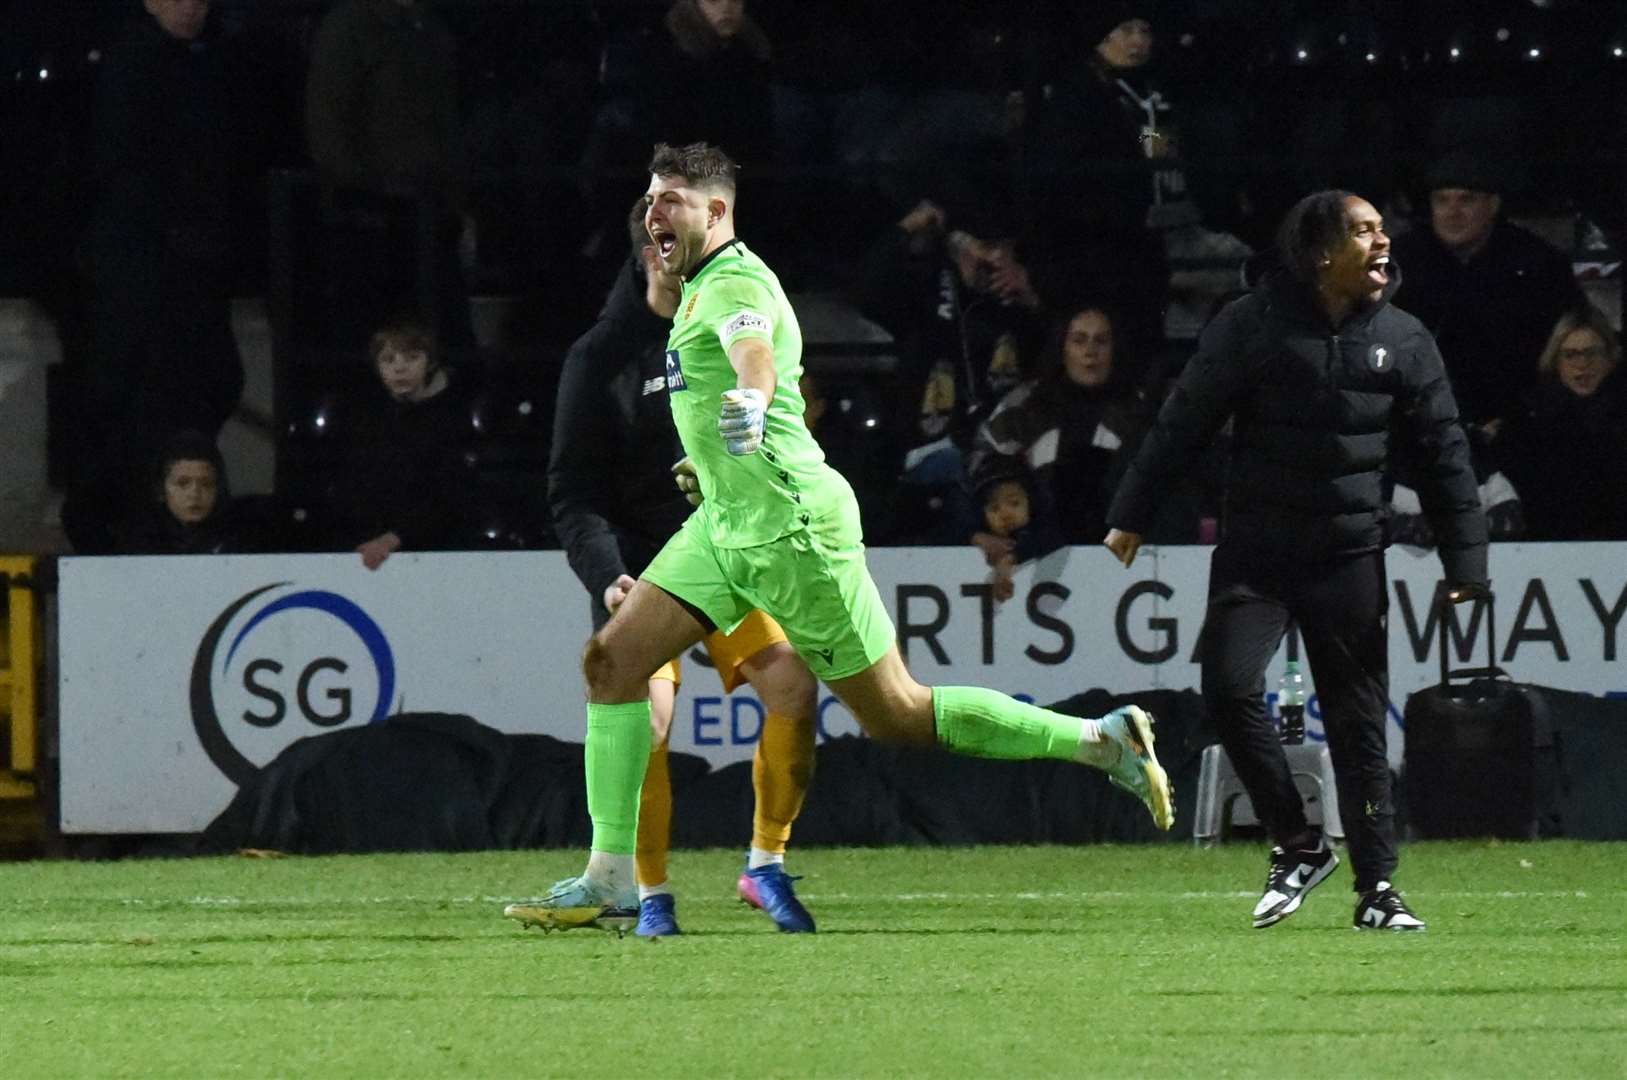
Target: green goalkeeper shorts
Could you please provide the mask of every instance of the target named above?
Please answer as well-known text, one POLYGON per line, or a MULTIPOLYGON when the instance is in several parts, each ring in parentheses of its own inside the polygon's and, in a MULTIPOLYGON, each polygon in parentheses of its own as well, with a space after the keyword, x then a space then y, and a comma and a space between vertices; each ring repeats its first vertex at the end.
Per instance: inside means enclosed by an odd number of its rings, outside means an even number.
POLYGON ((754 609, 761 609, 778 621, 790 642, 819 679, 828 682, 861 673, 883 657, 895 641, 895 629, 866 567, 857 504, 845 499, 837 509, 770 543, 743 548, 715 547, 703 524, 704 514, 692 514, 645 570, 642 577, 707 614, 719 630, 730 632, 754 609))

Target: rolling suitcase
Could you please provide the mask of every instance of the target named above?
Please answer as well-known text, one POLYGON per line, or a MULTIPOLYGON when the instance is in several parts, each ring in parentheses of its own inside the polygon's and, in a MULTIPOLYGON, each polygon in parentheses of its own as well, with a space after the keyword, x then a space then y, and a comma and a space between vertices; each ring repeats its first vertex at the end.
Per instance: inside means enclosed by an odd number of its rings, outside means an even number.
POLYGON ((1496 837, 1523 839, 1557 832, 1555 746, 1546 702, 1539 690, 1511 681, 1497 664, 1492 596, 1472 601, 1469 626, 1476 626, 1475 615, 1483 613, 1488 655, 1487 666, 1452 669, 1449 657, 1449 623, 1453 609, 1440 586, 1433 599, 1440 633, 1440 683, 1408 696, 1404 711, 1403 785, 1411 829, 1419 838, 1496 837))

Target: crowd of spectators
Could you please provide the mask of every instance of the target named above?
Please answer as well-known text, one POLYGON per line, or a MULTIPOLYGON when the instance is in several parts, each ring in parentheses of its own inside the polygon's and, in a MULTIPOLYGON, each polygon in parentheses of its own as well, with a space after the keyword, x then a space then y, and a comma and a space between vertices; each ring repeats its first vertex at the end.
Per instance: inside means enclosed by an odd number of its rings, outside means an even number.
MULTIPOLYGON (((1271 56, 1296 73, 1345 141, 1328 159, 1290 159, 1295 148, 1268 134, 1288 95, 1218 103, 1194 39, 1236 35, 1238 67, 1259 66, 1269 22, 1222 4, 1119 2, 965 6, 953 19, 912 0, 879 21, 873 4, 825 0, 798 16, 749 0, 677 0, 649 4, 433 5, 430 0, 339 0, 308 4, 282 23, 283 66, 298 76, 268 79, 264 27, 229 0, 131 0, 128 23, 94 62, 94 104, 86 113, 87 212, 69 228, 74 300, 64 315, 69 392, 53 402, 53 426, 70 432, 63 524, 76 551, 354 550, 374 569, 397 550, 467 547, 493 366, 477 344, 468 299, 473 288, 497 282, 531 310, 533 383, 556 371, 624 263, 626 206, 654 142, 705 140, 724 146, 750 177, 742 230, 796 291, 837 295, 890 334, 896 367, 869 380, 865 395, 813 368, 803 391, 836 431, 859 400, 880 435, 865 443, 858 481, 872 543, 976 544, 1004 589, 1015 565, 1064 544, 1094 544, 1126 458, 1148 428, 1190 342, 1171 338, 1169 312, 1184 268, 1217 271, 1227 285, 1257 278, 1279 212, 1306 184, 1345 182, 1387 213, 1402 282, 1394 301, 1431 329, 1443 353, 1500 539, 1627 539, 1627 398, 1613 323, 1587 301, 1568 254, 1515 220, 1514 209, 1554 175, 1512 168, 1526 131, 1498 139, 1488 116, 1530 116, 1532 105, 1498 85, 1420 109, 1414 144, 1385 165, 1357 152, 1349 137, 1386 132, 1399 147, 1394 115, 1358 115, 1324 102, 1343 64, 1378 63, 1384 26, 1426 37, 1430 28, 1338 7, 1271 56), (303 313, 289 351, 321 352, 331 386, 345 387, 320 475, 299 477, 301 529, 289 532, 274 499, 243 513, 214 446, 244 388, 229 316, 233 288, 285 289, 303 313), (270 170, 300 170, 314 190, 306 227, 316 236, 290 285, 243 268, 269 241, 241 213, 244 191, 263 200, 270 170), (798 207, 842 204, 835 235, 808 236, 798 207), (332 365, 369 368, 369 378, 332 378, 332 365), (268 88, 290 99, 280 114, 263 100, 268 88)), ((1222 527, 1224 446, 1214 472, 1168 503, 1152 540, 1213 541, 1222 527)), ((1427 544, 1429 530, 1415 514, 1402 462, 1393 506, 1397 539, 1427 544)), ((1608 194, 1587 208, 1612 233, 1620 219, 1608 194)), ((547 425, 522 429, 546 459, 547 425)), ((833 457, 854 453, 852 440, 829 435, 833 457)), ((1578 184, 1568 196, 1598 200, 1601 185, 1578 184)), ((509 538, 549 545, 546 527, 509 538)))

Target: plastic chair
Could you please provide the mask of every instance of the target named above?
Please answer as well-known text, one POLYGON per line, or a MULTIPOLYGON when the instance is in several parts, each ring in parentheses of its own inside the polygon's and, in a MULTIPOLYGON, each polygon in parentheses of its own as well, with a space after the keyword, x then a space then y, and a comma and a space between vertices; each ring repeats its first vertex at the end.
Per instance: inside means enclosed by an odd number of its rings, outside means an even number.
MULTIPOLYGON (((1193 836, 1195 844, 1206 845, 1222 841, 1233 826, 1260 824, 1248 796, 1222 745, 1214 744, 1205 749, 1201 758, 1193 836)), ((1322 828, 1323 834, 1331 840, 1340 840, 1344 837, 1331 758, 1325 744, 1308 742, 1284 746, 1293 780, 1304 801, 1307 821, 1322 828)))

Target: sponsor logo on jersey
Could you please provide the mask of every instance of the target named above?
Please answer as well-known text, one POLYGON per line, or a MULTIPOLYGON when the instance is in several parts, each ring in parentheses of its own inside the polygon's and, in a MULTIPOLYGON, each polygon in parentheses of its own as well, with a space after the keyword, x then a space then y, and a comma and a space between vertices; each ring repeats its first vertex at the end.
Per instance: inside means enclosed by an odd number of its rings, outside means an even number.
POLYGON ((641 396, 647 396, 662 392, 666 387, 666 377, 662 376, 645 380, 642 385, 641 396))
POLYGON ((668 391, 673 392, 688 390, 683 374, 678 350, 667 350, 665 354, 666 369, 665 384, 668 391))
POLYGON ((772 334, 772 324, 766 316, 752 311, 742 311, 726 323, 720 336, 726 342, 743 331, 755 331, 767 334, 772 334))
POLYGON ((683 320, 688 321, 692 315, 697 303, 700 291, 696 290, 689 296, 683 315, 683 320))
POLYGON ((1376 372, 1384 372, 1392 367, 1394 360, 1393 353, 1387 346, 1380 344, 1373 344, 1368 351, 1368 362, 1371 369, 1376 372))

